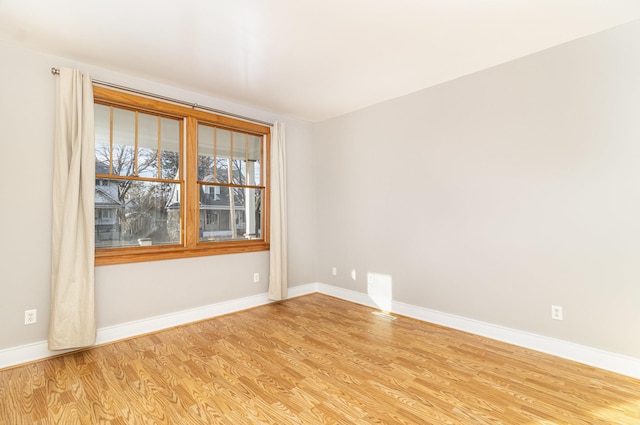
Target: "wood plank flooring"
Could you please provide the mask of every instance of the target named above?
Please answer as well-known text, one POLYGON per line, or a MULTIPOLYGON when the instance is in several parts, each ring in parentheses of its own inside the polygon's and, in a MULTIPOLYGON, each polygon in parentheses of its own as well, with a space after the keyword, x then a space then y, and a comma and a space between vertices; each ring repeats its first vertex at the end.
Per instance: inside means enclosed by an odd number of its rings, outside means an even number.
POLYGON ((495 341, 402 317, 393 321, 371 314, 371 309, 323 295, 314 294, 10 369, 0 370, 0 425, 64 424, 382 424, 562 424, 583 425, 606 424, 640 424, 640 381, 495 341))

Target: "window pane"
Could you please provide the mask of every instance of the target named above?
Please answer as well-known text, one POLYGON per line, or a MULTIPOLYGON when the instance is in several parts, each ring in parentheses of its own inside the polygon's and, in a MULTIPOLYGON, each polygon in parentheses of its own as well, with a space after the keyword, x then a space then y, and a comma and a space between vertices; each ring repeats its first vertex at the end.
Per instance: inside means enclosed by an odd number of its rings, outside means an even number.
POLYGON ((198 181, 207 181, 212 182, 214 177, 214 134, 215 128, 199 124, 198 127, 198 181))
POLYGON ((229 170, 231 150, 231 132, 223 129, 215 129, 216 133, 216 177, 215 181, 221 183, 229 183, 229 170))
POLYGON ((135 112, 117 108, 113 108, 113 150, 112 154, 113 168, 112 174, 123 176, 135 176, 135 112))
POLYGON ((230 183, 242 185, 261 185, 261 167, 260 167, 262 138, 254 135, 212 127, 204 124, 198 124, 198 180, 202 181, 222 183, 230 183), (230 164, 232 169, 232 177, 229 181, 229 168, 230 164))
POLYGON ((155 178, 158 177, 158 160, 157 156, 158 150, 158 117, 153 115, 138 113, 138 176, 143 177, 155 178))
POLYGON ((261 185, 261 154, 262 138, 258 136, 253 135, 249 135, 248 142, 248 156, 249 160, 248 169, 248 173, 249 179, 247 183, 249 185, 261 185))
POLYGON ((232 133, 233 139, 233 151, 232 155, 233 173, 233 183, 242 185, 246 185, 246 176, 247 154, 248 134, 244 133, 234 132, 232 133))
POLYGON ((96 103, 94 111, 95 145, 96 173, 99 174, 109 174, 110 170, 110 107, 96 103))
POLYGON ((200 242, 213 241, 257 239, 262 237, 262 189, 247 189, 223 187, 212 185, 200 185, 200 242))
POLYGON ((179 199, 180 184, 124 180, 100 179, 100 183, 96 183, 95 204, 95 236, 97 248, 154 245, 177 244, 181 242, 180 231, 181 227, 180 222, 181 215, 179 202, 173 203, 173 199, 179 199))
POLYGON ((246 188, 244 190, 245 194, 244 198, 245 202, 245 209, 244 226, 245 238, 251 239, 258 238, 262 238, 262 195, 263 189, 256 189, 246 188))
POLYGON ((175 119, 162 117, 161 120, 161 177, 167 179, 180 179, 180 133, 182 121, 175 119))

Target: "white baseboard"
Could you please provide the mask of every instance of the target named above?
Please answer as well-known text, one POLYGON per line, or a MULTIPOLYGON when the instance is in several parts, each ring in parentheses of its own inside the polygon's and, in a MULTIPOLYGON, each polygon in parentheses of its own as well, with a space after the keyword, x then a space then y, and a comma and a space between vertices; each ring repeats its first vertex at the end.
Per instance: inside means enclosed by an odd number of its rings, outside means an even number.
MULTIPOLYGON (((188 323, 239 311, 267 304, 271 302, 268 298, 266 293, 260 294, 213 304, 196 308, 106 327, 97 330, 96 344, 103 344, 173 327, 188 323)), ((74 350, 49 351, 47 340, 1 350, 0 351, 0 369, 12 366, 59 355, 74 350)), ((312 283, 289 288, 289 298, 317 292, 316 284, 312 283)))
MULTIPOLYGON (((392 312, 401 315, 471 333, 557 356, 621 374, 640 379, 640 359, 621 355, 586 346, 470 319, 400 302, 394 301, 392 305, 392 312)), ((99 329, 97 335, 97 344, 103 344, 184 324, 264 305, 271 302, 265 293, 168 314, 99 329)), ((0 350, 0 369, 61 354, 65 351, 48 351, 46 340, 16 347, 0 350)), ((318 292, 376 309, 376 304, 367 294, 321 283, 310 283, 289 288, 289 298, 318 292)))
MULTIPOLYGON (((640 379, 640 359, 622 355, 570 342, 505 327, 462 317, 400 302, 392 301, 392 312, 401 315, 463 331, 534 350, 628 376, 640 379)), ((366 294, 329 285, 318 283, 317 288, 318 292, 367 306, 377 308, 373 300, 366 294)))

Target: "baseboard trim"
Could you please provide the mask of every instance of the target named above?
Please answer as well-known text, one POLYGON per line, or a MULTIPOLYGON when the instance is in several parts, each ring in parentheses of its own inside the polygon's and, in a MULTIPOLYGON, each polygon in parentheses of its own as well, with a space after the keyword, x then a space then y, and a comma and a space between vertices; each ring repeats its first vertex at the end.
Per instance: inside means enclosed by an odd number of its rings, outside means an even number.
MULTIPOLYGON (((267 294, 263 293, 238 299, 230 300, 196 308, 106 327, 98 329, 96 340, 96 345, 104 344, 177 326, 268 304, 273 301, 268 299, 267 294)), ((0 369, 60 355, 75 350, 49 351, 47 340, 1 350, 0 351, 0 369)), ((314 282, 289 288, 289 298, 295 297, 317 292, 317 286, 314 282)))
MULTIPOLYGON (((566 341, 475 320, 401 302, 392 301, 392 312, 401 315, 463 331, 563 358, 635 378, 640 379, 640 359, 622 355, 566 341)), ((370 307, 377 308, 376 304, 367 294, 329 285, 317 283, 318 292, 370 307)))
MULTIPOLYGON (((640 379, 640 359, 630 357, 590 347, 479 321, 401 302, 393 301, 392 312, 401 315, 467 332, 549 354, 613 372, 640 379)), ((265 293, 200 307, 99 329, 97 335, 97 344, 104 344, 197 321, 264 305, 271 302, 265 293)), ((0 369, 59 355, 69 351, 48 351, 47 340, 0 350, 0 369)), ((376 304, 367 294, 318 282, 289 287, 289 299, 318 292, 348 301, 375 308, 376 304)))

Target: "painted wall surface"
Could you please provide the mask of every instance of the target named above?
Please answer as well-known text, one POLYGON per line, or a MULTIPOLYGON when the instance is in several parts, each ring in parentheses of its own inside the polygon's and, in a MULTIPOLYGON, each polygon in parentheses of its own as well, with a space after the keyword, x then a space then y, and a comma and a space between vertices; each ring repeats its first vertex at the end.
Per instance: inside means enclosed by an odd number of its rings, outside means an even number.
POLYGON ((560 46, 459 79, 314 125, 318 234, 317 281, 367 293, 367 272, 391 275, 394 300, 640 358, 640 124, 640 21, 629 24, 560 46), (551 320, 551 305, 564 307, 564 321, 551 320), (332 266, 338 267, 338 276, 331 276, 332 266))
MULTIPOLYGON (((49 294, 52 151, 55 108, 55 82, 50 67, 71 66, 90 72, 95 78, 270 121, 279 119, 287 125, 289 212, 289 273, 291 286, 317 281, 366 293, 368 271, 390 276, 394 300, 640 358, 640 220, 640 22, 635 22, 432 88, 314 125, 123 74, 114 71, 0 43, 0 122, 3 130, 0 142, 1 198, 0 218, 3 240, 0 252, 0 350, 46 340, 49 294), (24 326, 23 310, 38 308, 39 324, 24 326), (553 321, 550 317, 551 304, 564 306, 564 321, 553 321), (330 275, 335 265, 339 275, 330 275)), ((98 322, 101 328, 266 292, 268 253, 255 253, 97 267, 98 322), (264 277, 259 285, 251 283, 254 271, 264 277)))
MULTIPOLYGON (((315 233, 313 175, 306 164, 312 164, 313 147, 310 124, 137 78, 101 68, 0 43, 0 124, 3 130, 0 142, 1 197, 0 220, 3 240, 0 249, 0 349, 46 340, 49 308, 51 216, 51 188, 55 110, 55 77, 50 74, 50 67, 74 67, 91 73, 93 78, 196 103, 272 122, 277 119, 285 123, 287 130, 290 250, 289 283, 294 286, 315 281, 315 233), (38 324, 24 326, 25 309, 38 309, 38 324)), ((268 252, 254 253, 96 267, 98 324, 100 328, 267 292, 269 261, 268 252), (255 285, 252 278, 255 271, 261 274, 261 282, 255 285)))

